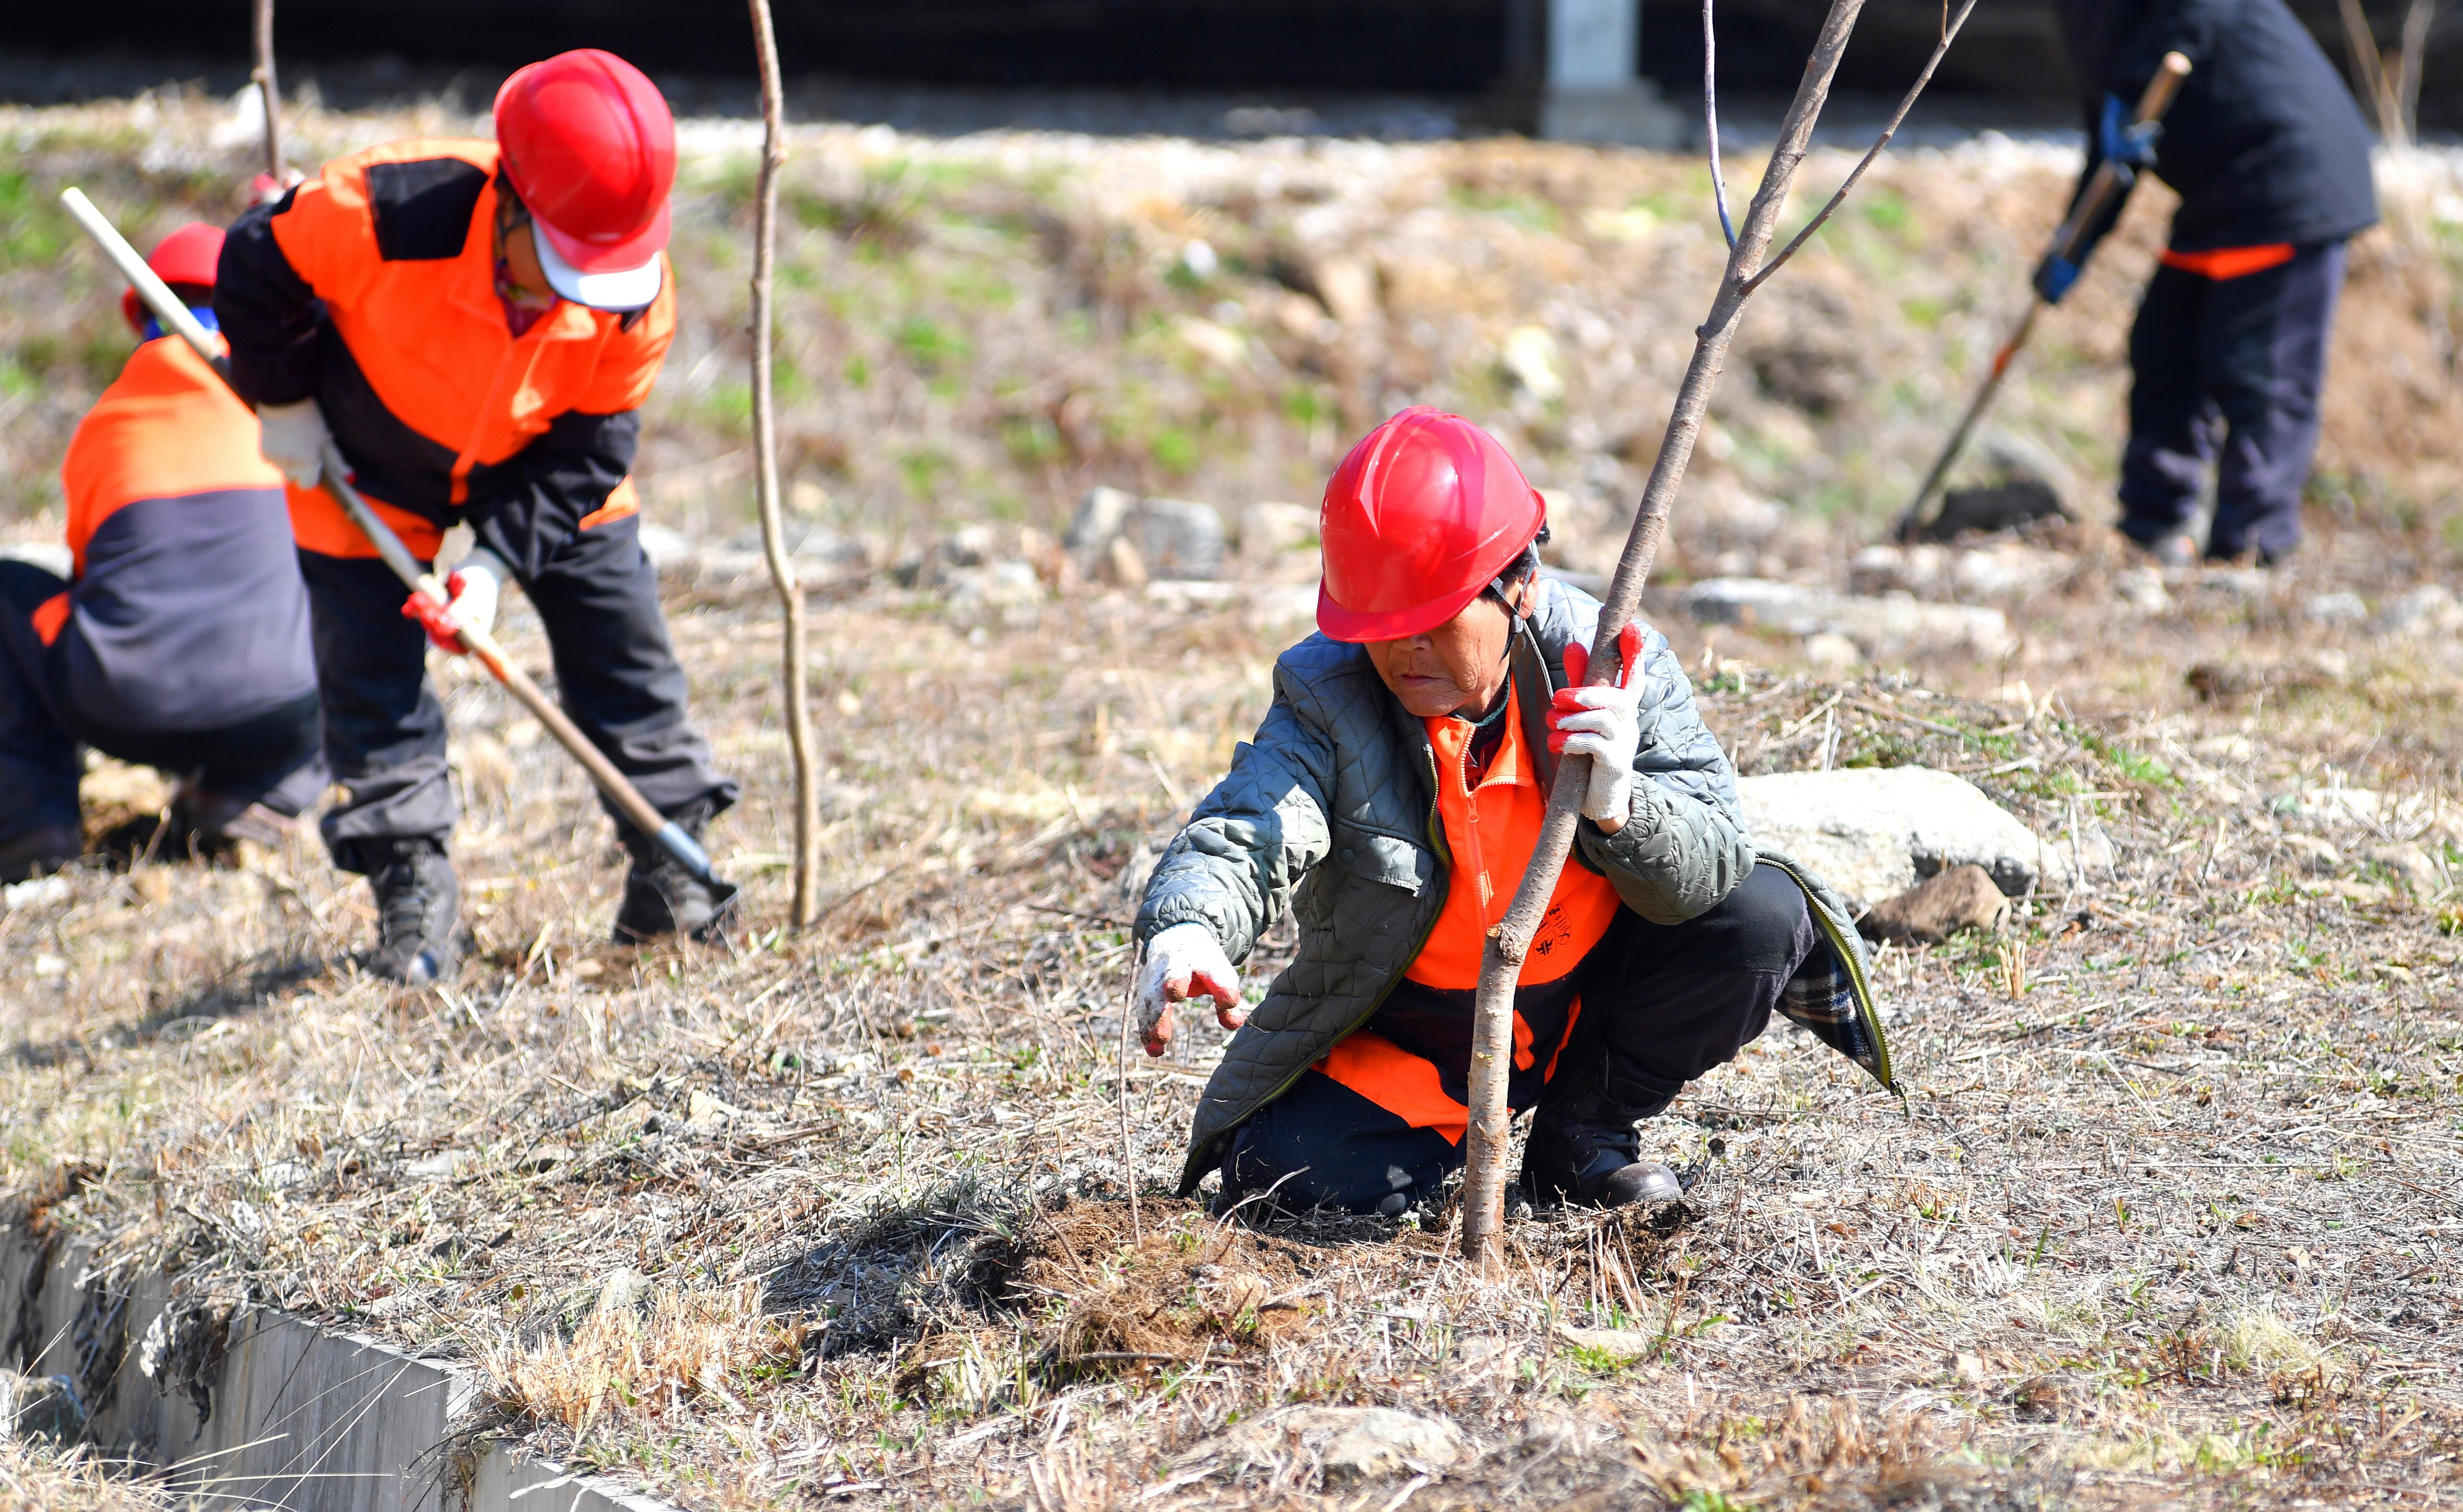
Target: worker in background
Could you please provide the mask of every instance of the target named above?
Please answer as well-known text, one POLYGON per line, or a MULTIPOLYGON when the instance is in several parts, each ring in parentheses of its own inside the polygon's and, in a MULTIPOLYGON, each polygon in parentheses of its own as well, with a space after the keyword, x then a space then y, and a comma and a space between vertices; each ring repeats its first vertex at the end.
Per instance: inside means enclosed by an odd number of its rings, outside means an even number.
MULTIPOLYGON (((72 570, 66 581, 28 561, 0 561, 0 882, 63 866, 80 854, 80 742, 175 778, 171 835, 156 843, 157 855, 216 850, 238 839, 275 844, 324 785, 318 753, 318 702, 305 596, 291 544, 280 474, 258 455, 256 419, 183 340, 163 334, 129 290, 121 309, 142 341, 73 435, 61 469, 72 570)), ((194 224, 166 236, 147 263, 209 327, 221 230, 194 224)))
MULTIPOLYGON (((738 794, 687 717, 686 680, 662 616, 629 480, 643 403, 673 336, 675 298, 665 249, 675 159, 672 117, 653 84, 605 52, 576 51, 524 68, 506 81, 494 104, 495 140, 401 140, 344 158, 233 226, 216 298, 238 388, 260 409, 263 453, 283 471, 313 613, 330 763, 348 795, 322 821, 336 864, 370 877, 381 910, 376 973, 413 983, 449 976, 462 953, 458 885, 447 850, 458 814, 447 773, 445 715, 424 663, 426 641, 457 653, 459 625, 490 626, 502 583, 519 582, 541 619, 564 711, 647 799, 697 840, 738 794), (468 523, 478 544, 451 575, 447 611, 411 599, 318 482, 329 445, 349 464, 355 484, 423 561, 434 558, 447 526, 468 523)), ((632 862, 614 934, 631 942, 714 926, 710 891, 618 817, 632 862)))
POLYGON ((1380 425, 1343 460, 1323 495, 1319 632, 1281 656, 1266 720, 1154 868, 1135 927, 1146 952, 1131 995, 1151 1055, 1169 1044, 1174 1002, 1211 997, 1221 1024, 1235 1031, 1196 1112, 1181 1190, 1220 1169, 1224 1203, 1273 1188, 1279 1203, 1392 1214, 1431 1201, 1463 1156, 1475 991, 1486 934, 1505 914, 1536 844, 1559 753, 1592 758, 1576 855, 1558 882, 1515 986, 1510 1103, 1537 1112, 1520 1181, 1534 1200, 1612 1205, 1677 1196, 1674 1175, 1640 1155, 1636 1126, 1757 1036, 1776 1006, 1886 1079, 1887 1065, 1850 915, 1837 897, 1783 857, 1758 856, 1740 820, 1733 766, 1698 715, 1685 673, 1659 634, 1628 627, 1613 685, 1582 687, 1599 603, 1537 571, 1546 507, 1496 441, 1465 419, 1417 406, 1380 425), (1288 909, 1298 921, 1297 956, 1245 1018, 1236 965, 1288 909))
MULTIPOLYGON (((2088 89, 2088 177, 2103 160, 2149 170, 2181 194, 2166 250, 2141 304, 2131 337, 2130 434, 2121 468, 2122 532, 2164 567, 2186 567, 2199 558, 2193 521, 2208 465, 2218 466, 2213 520, 2203 553, 2208 559, 2278 563, 2300 545, 2299 511, 2319 434, 2321 391, 2348 239, 2378 220, 2370 171, 2370 133, 2343 81, 2283 0, 2061 0, 2060 16, 2072 57, 2088 89), (2131 107, 2168 51, 2185 54, 2193 68, 2159 128, 2130 126, 2131 107)), ((2057 303, 2077 278, 2079 264, 2050 256, 2037 271, 2036 289, 2057 303)))

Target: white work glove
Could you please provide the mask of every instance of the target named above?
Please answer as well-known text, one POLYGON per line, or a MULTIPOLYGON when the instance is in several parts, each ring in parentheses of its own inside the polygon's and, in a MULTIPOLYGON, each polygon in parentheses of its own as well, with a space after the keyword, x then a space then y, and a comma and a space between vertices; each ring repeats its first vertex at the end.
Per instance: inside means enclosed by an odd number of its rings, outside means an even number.
POLYGON ((1622 828, 1631 814, 1633 767, 1641 743, 1640 701, 1645 686, 1639 670, 1644 637, 1640 626, 1628 623, 1620 635, 1622 668, 1615 685, 1584 686, 1589 651, 1578 642, 1565 646, 1564 661, 1569 686, 1555 692, 1547 717, 1550 750, 1558 754, 1591 757, 1589 783, 1580 811, 1609 834, 1622 828))
POLYGON ((323 454, 331 434, 313 397, 288 404, 263 405, 259 409, 261 456, 279 470, 294 487, 313 490, 321 474, 323 454))
POLYGON ((1214 998, 1217 1021, 1227 1030, 1238 1029, 1245 1021, 1238 974, 1209 928, 1194 922, 1171 926, 1157 932, 1147 941, 1146 953, 1132 993, 1132 1006, 1147 1055, 1163 1056, 1174 1034, 1172 1004, 1203 995, 1214 998))
POLYGON ((501 584, 510 572, 504 561, 483 546, 473 550, 459 562, 446 582, 450 599, 441 611, 425 595, 414 592, 404 606, 403 615, 424 625, 435 647, 450 654, 469 654, 469 648, 459 636, 466 626, 485 635, 491 631, 500 598, 501 584))

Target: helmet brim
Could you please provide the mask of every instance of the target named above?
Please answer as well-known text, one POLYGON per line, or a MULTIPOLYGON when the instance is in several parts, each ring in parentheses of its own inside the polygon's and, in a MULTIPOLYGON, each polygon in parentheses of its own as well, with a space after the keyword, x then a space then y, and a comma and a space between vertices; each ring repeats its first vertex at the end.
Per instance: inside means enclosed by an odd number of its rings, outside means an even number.
POLYGON ((648 307, 660 296, 664 281, 662 252, 666 240, 667 215, 664 208, 654 223, 655 239, 646 234, 630 240, 640 260, 628 264, 603 255, 605 250, 578 243, 534 217, 534 242, 541 268, 551 288, 562 298, 592 309, 614 313, 632 313, 648 307), (587 262, 577 261, 572 249, 577 245, 588 248, 593 254, 587 262), (646 242, 646 252, 638 251, 646 242))
POLYGON ((1344 608, 1330 596, 1321 578, 1318 599, 1317 621, 1319 630, 1333 641, 1355 644, 1399 640, 1430 631, 1453 619, 1489 585, 1484 581, 1455 594, 1394 611, 1364 613, 1344 608))

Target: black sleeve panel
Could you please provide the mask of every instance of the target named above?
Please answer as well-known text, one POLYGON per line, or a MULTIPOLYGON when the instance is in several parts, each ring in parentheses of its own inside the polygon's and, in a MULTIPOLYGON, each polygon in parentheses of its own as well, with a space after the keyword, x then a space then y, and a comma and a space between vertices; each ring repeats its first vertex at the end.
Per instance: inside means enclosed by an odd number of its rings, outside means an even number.
POLYGON ((292 193, 275 204, 251 208, 229 228, 219 261, 213 305, 220 329, 229 342, 233 384, 244 400, 256 405, 291 403, 315 396, 319 374, 317 344, 318 303, 312 288, 295 273, 273 236, 272 218, 292 207, 292 193))
POLYGON ((638 446, 639 413, 630 410, 605 416, 569 412, 555 418, 547 431, 503 463, 473 469, 469 479, 469 519, 480 543, 501 558, 525 583, 541 572, 547 560, 573 536, 582 518, 603 506, 614 488, 629 473, 638 446))
POLYGON ((487 170, 456 157, 371 164, 365 171, 368 201, 381 258, 387 261, 452 259, 463 253, 478 199, 490 181, 487 170))

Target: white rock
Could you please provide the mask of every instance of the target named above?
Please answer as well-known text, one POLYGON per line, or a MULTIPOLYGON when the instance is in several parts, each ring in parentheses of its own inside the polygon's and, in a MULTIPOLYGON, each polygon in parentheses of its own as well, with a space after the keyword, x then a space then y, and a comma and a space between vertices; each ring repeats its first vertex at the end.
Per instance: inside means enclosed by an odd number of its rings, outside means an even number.
POLYGON ((1936 544, 1907 546, 1885 544, 1864 548, 1850 561, 1849 583, 1854 592, 1870 595, 1901 590, 1918 597, 1964 602, 2024 597, 2053 585, 2074 569, 2073 560, 2065 555, 2017 541, 1997 541, 1978 549, 1961 550, 1936 544))
POLYGON ((2125 569, 2114 574, 2111 584, 2114 597, 2123 603, 2145 614, 2157 615, 2169 612, 2172 606, 2172 599, 2165 584, 2161 570, 2151 566, 2125 569))
POLYGON ((1994 658, 2007 653, 2016 643, 2001 611, 1986 607, 1923 603, 1910 598, 1879 598, 1843 595, 1764 579, 1716 578, 1695 584, 1681 599, 1682 607, 1698 622, 1764 627, 1802 637, 1829 631, 1851 639, 1869 657, 1915 650, 1962 651, 1994 658))
POLYGON ((2435 823, 2442 817, 2440 805, 2432 796, 2421 794, 2399 797, 2365 788, 2327 787, 2284 793, 2271 800, 2268 807, 2277 817, 2303 820, 2329 828, 2341 826, 2372 829, 2416 829, 2435 823))
POLYGON ((0 887, 0 902, 8 912, 66 899, 72 889, 65 876, 55 874, 0 887))
POLYGON ((1501 349, 1499 361, 1508 377, 1529 396, 1544 403, 1561 398, 1565 387, 1557 370, 1559 350, 1550 332, 1537 325, 1523 325, 1510 332, 1501 349))
POLYGON ((2463 605, 2450 589, 2439 583, 2427 583, 2387 601, 2380 610, 2375 627, 2382 633, 2397 635, 2450 633, 2463 629, 2463 605))
POLYGON ((1303 1449, 1314 1453, 1328 1479, 1369 1479, 1404 1473, 1441 1474, 1470 1457, 1471 1448, 1462 1430, 1449 1421, 1379 1407, 1310 1407, 1300 1408, 1273 1421, 1275 1426, 1297 1437, 1303 1449))
POLYGON ((2327 625, 2359 625, 2370 619, 2367 604, 2356 592, 2334 591, 2313 595, 2302 605, 2302 618, 2312 624, 2327 625))
POLYGON ((1279 502, 1261 502, 1251 505, 1239 515, 1238 546, 1242 558, 1256 564, 1271 561, 1285 552, 1316 545, 1319 523, 1319 511, 1297 504, 1279 502))
POLYGON ((1823 631, 1805 637, 1802 646, 1803 655, 1810 666, 1826 670, 1845 670, 1855 668, 1862 660, 1862 654, 1854 641, 1837 632, 1823 631))
POLYGON ((2388 871, 2408 885, 2415 893, 2426 895, 2439 891, 2445 885, 2444 873, 2437 864, 2424 848, 2416 844, 2373 846, 2365 852, 2365 859, 2388 871))
POLYGON ((2020 896, 2042 884, 2066 880, 2069 869, 2062 843, 2038 837, 1967 780, 1951 774, 1920 766, 1770 775, 1741 778, 1737 785, 1752 838, 1804 863, 1862 910, 1897 894, 1945 867, 1973 863, 1987 870, 2006 895, 2020 896))

